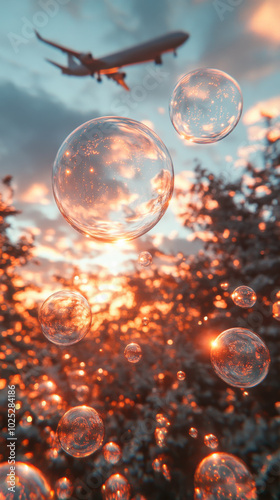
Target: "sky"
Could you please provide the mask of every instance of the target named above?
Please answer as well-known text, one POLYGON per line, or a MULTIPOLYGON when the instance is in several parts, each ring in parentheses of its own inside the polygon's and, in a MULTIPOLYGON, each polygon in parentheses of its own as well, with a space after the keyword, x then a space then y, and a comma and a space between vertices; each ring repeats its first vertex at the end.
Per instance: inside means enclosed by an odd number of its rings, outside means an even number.
POLYGON ((73 264, 88 266, 108 265, 113 273, 119 273, 124 259, 136 259, 139 252, 153 246, 175 254, 180 251, 187 253, 194 251, 195 245, 189 241, 191 235, 176 222, 176 203, 173 199, 164 217, 148 235, 118 247, 87 240, 66 223, 57 208, 52 196, 51 177, 52 165, 58 149, 63 141, 77 126, 93 118, 108 115, 126 116, 145 123, 157 133, 169 150, 174 164, 175 186, 184 182, 187 189, 188 179, 197 161, 210 170, 230 176, 238 176, 252 139, 261 136, 260 115, 263 106, 269 105, 280 114, 280 0, 43 0, 12 0, 1 7, 0 30, 0 152, 1 176, 11 174, 14 178, 15 196, 14 205, 23 212, 14 223, 12 236, 16 237, 21 229, 28 227, 36 237, 36 256, 40 259, 45 278, 58 269, 66 273, 73 264), (201 67, 217 68, 228 73, 237 80, 242 90, 244 102, 243 115, 238 125, 230 135, 218 143, 207 145, 194 145, 182 140, 171 124, 168 109, 172 91, 179 78, 190 71, 201 67), (179 50, 176 58, 171 54, 163 54, 163 66, 150 63, 127 68, 127 83, 131 89, 129 93, 112 81, 106 79, 100 84, 90 77, 82 78, 69 77, 47 63, 45 57, 66 64, 65 54, 37 41, 32 30, 37 29, 43 36, 80 51, 92 52, 94 57, 100 57, 172 31, 183 30, 191 34, 189 39, 179 50), (158 82, 154 90, 146 90, 144 83, 147 72, 152 72, 158 82))

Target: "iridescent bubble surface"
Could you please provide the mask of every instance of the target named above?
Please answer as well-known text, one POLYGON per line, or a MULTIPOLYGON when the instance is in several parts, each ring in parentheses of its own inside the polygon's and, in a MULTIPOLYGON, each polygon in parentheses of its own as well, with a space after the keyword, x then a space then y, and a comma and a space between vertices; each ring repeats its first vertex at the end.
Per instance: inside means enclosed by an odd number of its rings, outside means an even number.
POLYGON ((244 388, 256 386, 265 378, 268 372, 270 361, 270 355, 267 347, 261 338, 252 331, 242 328, 231 328, 221 333, 212 344, 211 349, 211 361, 214 369, 218 376, 231 386, 244 388))
POLYGON ((106 242, 112 242, 121 239, 129 240, 141 236, 155 226, 165 212, 173 192, 174 175, 172 161, 167 149, 158 136, 144 124, 127 118, 117 117, 100 117, 85 123, 72 132, 64 141, 57 154, 53 168, 53 192, 58 207, 67 222, 84 235, 106 242))
POLYGON ((257 299, 257 297, 253 289, 247 286, 238 286, 234 291, 231 296, 234 303, 236 305, 242 308, 249 308, 253 307, 257 299))
POLYGON ((216 436, 212 434, 209 434, 204 436, 204 444, 208 447, 212 449, 216 449, 217 448, 219 444, 218 440, 216 436))
POLYGON ((241 91, 237 82, 229 75, 217 69, 201 68, 184 75, 179 81, 175 87, 170 102, 170 117, 174 127, 180 136, 185 139, 197 143, 211 143, 222 139, 230 133, 238 123, 242 112, 243 102, 241 91))
POLYGON ((257 500, 257 495, 256 486, 253 478, 246 466, 242 461, 233 455, 225 453, 216 452, 208 456, 201 461, 196 470, 194 480, 195 491, 194 500, 257 500))
POLYGON ((15 477, 12 473, 14 469, 10 469, 11 465, 7 462, 3 462, 0 466, 0 499, 3 500, 29 499, 36 500, 49 500, 54 498, 52 491, 47 481, 41 471, 32 465, 20 462, 16 462, 16 468, 15 477), (13 485, 15 489, 14 492, 8 489, 12 487, 13 485))
POLYGON ((121 457, 122 453, 121 454, 121 449, 118 444, 113 442, 109 442, 104 445, 103 449, 103 453, 105 460, 109 463, 114 464, 118 463, 121 457))
POLYGON ((124 351, 124 354, 127 360, 131 363, 135 363, 139 362, 142 357, 142 350, 140 346, 138 344, 134 343, 131 343, 127 345, 124 351))
POLYGON ((148 267, 152 262, 152 256, 148 251, 144 251, 140 253, 138 257, 138 263, 143 267, 148 267))
POLYGON ((63 478, 58 479, 55 484, 55 490, 57 498, 57 500, 69 500, 73 492, 73 486, 71 482, 67 477, 63 477, 63 478))
POLYGON ((119 474, 115 474, 110 476, 102 487, 102 493, 104 500, 130 500, 130 486, 126 478, 119 474))
POLYGON ((91 407, 85 406, 78 406, 72 408, 64 414, 59 422, 57 430, 57 435, 62 448, 68 454, 79 458, 88 456, 95 452, 102 444, 104 436, 104 424, 97 411, 91 407))
POLYGON ((55 344, 63 346, 68 346, 79 342, 88 332, 90 328, 92 316, 90 307, 86 299, 80 293, 67 290, 62 290, 53 294, 44 301, 39 311, 39 321, 41 325, 42 331, 46 338, 55 344))

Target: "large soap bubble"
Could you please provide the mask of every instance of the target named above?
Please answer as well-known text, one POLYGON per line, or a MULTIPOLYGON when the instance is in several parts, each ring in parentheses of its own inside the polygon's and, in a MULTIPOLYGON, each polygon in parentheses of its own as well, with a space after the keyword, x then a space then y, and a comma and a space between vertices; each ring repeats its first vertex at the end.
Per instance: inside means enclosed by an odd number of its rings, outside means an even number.
POLYGON ((102 444, 104 436, 104 424, 97 411, 91 407, 85 406, 78 406, 72 408, 64 414, 59 422, 57 430, 57 436, 62 447, 68 454, 79 458, 88 456, 95 452, 102 444))
POLYGON ((184 75, 179 81, 174 89, 170 103, 170 118, 176 130, 181 137, 196 143, 211 143, 221 140, 231 132, 237 124, 241 115, 243 104, 242 94, 238 83, 229 75, 219 70, 215 69, 202 68, 184 75))
POLYGON ((141 236, 157 224, 166 210, 173 191, 174 176, 172 161, 167 149, 157 135, 145 125, 131 119, 118 117, 104 117, 91 120, 74 130, 64 141, 57 154, 53 168, 53 192, 59 209, 66 220, 78 231, 97 240, 112 242, 121 239, 129 240, 141 236))
POLYGON ((260 337, 248 329, 240 328, 231 328, 220 334, 212 344, 211 349, 211 361, 215 371, 220 378, 230 385, 243 388, 252 387, 260 383, 266 376, 268 372, 270 361, 270 356, 268 348, 260 337))
POLYGON ((53 294, 44 301, 39 311, 39 320, 43 332, 47 339, 58 345, 67 346, 74 344, 81 340, 87 333, 91 325, 92 316, 90 307, 86 299, 80 293, 67 290, 62 290, 53 294))
POLYGON ((10 500, 21 499, 44 500, 48 500, 53 499, 53 493, 47 481, 39 469, 38 469, 32 465, 20 462, 16 462, 15 470, 10 467, 15 467, 7 462, 5 462, 0 465, 0 499, 10 500), (10 490, 13 486, 14 490, 10 490))
POLYGON ((201 461, 196 470, 194 479, 195 489, 194 500, 257 500, 257 495, 256 486, 253 478, 246 466, 242 461, 233 455, 221 452, 217 452, 208 456, 201 461))

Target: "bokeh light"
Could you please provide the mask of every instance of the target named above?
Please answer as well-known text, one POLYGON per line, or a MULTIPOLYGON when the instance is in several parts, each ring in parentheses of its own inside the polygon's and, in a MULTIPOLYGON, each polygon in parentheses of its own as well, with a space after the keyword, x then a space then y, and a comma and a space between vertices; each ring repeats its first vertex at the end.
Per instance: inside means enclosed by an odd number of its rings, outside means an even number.
POLYGON ((95 452, 102 444, 104 436, 104 424, 97 411, 91 407, 85 406, 78 406, 72 408, 64 414, 58 424, 57 433, 59 441, 63 450, 72 456, 80 458, 88 456, 95 452))
POLYGON ((7 462, 5 462, 0 465, 0 499, 3 500, 28 499, 37 500, 49 500, 53 498, 53 493, 47 481, 39 469, 38 469, 32 465, 20 462, 16 462, 16 466, 15 475, 11 474, 14 471, 10 469, 11 465, 7 462), (14 492, 10 489, 14 485, 14 492))
POLYGON ((134 343, 131 343, 127 345, 124 351, 124 354, 127 360, 131 363, 135 363, 139 362, 142 357, 142 350, 140 346, 138 344, 134 343))
POLYGON ((152 262, 152 256, 148 251, 144 251, 140 253, 138 257, 138 263, 143 267, 148 267, 152 262))
POLYGON ((66 220, 78 231, 95 239, 107 242, 137 238, 144 234, 157 224, 165 212, 173 192, 174 177, 172 161, 167 149, 157 135, 145 125, 127 118, 115 117, 103 117, 91 120, 74 130, 64 141, 57 154, 53 168, 53 190, 57 206, 66 220))
POLYGON ((102 487, 102 492, 104 500, 130 500, 130 486, 126 478, 119 474, 115 474, 110 476, 102 487))
POLYGON ((105 460, 109 463, 114 464, 118 463, 121 457, 122 453, 121 454, 121 449, 118 444, 113 442, 109 442, 104 445, 103 449, 103 453, 105 460))
POLYGON ((257 299, 257 297, 253 289, 247 286, 238 286, 233 292, 231 296, 234 303, 236 305, 242 308, 249 308, 253 307, 257 299))
POLYGON ((241 460, 231 454, 216 452, 202 459, 196 470, 194 480, 195 491, 194 500, 257 500, 257 495, 256 486, 253 478, 246 466, 241 460))
POLYGON ((63 478, 58 479, 55 484, 55 491, 57 499, 58 500, 69 500, 73 492, 73 486, 71 482, 67 477, 63 477, 63 478))
POLYGON ((212 342, 211 351, 211 360, 214 370, 220 378, 230 385, 242 388, 252 387, 260 383, 266 376, 268 372, 270 361, 270 356, 268 348, 260 337, 248 329, 240 328, 232 328, 223 332, 212 342))
POLYGON ((280 321, 280 301, 276 301, 278 302, 273 303, 272 309, 273 317, 278 321, 280 321))
POLYGON ((196 143, 211 143, 222 139, 230 133, 238 123, 241 115, 243 104, 242 94, 238 83, 229 75, 219 70, 215 69, 202 68, 191 72, 183 76, 176 85, 171 98, 170 105, 170 117, 174 127, 181 137, 196 143))
POLYGON ((86 299, 80 293, 67 290, 62 290, 53 294, 44 301, 39 311, 39 320, 43 332, 46 338, 55 344, 63 346, 68 346, 79 342, 88 332, 90 328, 92 316, 90 307, 86 299))

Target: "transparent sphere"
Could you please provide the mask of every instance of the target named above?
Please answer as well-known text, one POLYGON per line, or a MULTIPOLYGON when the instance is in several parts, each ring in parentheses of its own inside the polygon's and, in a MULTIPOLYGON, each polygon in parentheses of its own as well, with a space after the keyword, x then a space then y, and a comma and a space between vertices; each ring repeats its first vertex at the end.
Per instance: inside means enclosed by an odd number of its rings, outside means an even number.
POLYGON ((71 482, 67 477, 63 477, 63 478, 58 479, 55 484, 55 490, 57 498, 57 500, 69 500, 73 492, 73 486, 71 482))
POLYGON ((142 325, 145 326, 147 326, 149 323, 149 319, 147 317, 143 317, 142 321, 142 325))
POLYGON ((231 296, 234 303, 236 305, 243 308, 249 308, 253 307, 257 299, 257 297, 253 289, 247 286, 238 286, 234 291, 231 296))
POLYGON ((189 434, 192 438, 196 439, 198 436, 198 430, 196 428, 192 427, 189 430, 189 434))
POLYGON ((219 444, 218 440, 216 436, 212 434, 209 434, 204 436, 204 444, 208 447, 212 449, 213 449, 217 448, 219 444))
POLYGON ((272 309, 273 317, 278 321, 280 321, 280 301, 278 301, 273 304, 272 309))
POLYGON ((180 381, 186 380, 185 379, 186 376, 184 371, 178 371, 177 374, 177 379, 180 381))
POLYGON ((124 354, 127 360, 131 363, 135 363, 139 362, 142 357, 142 352, 141 348, 138 344, 134 343, 131 343, 127 345, 124 351, 124 354))
POLYGON ((57 429, 57 435, 62 448, 66 452, 70 455, 79 458, 89 456, 98 449, 99 449, 102 444, 104 436, 104 425, 102 420, 96 410, 87 406, 78 406, 72 408, 63 415, 59 422, 57 429))
POLYGON ((113 442, 110 442, 105 444, 103 448, 103 452, 105 460, 109 463, 114 464, 118 463, 120 459, 122 454, 119 445, 113 442))
POLYGON ((194 480, 195 491, 194 500, 257 500, 257 495, 256 486, 253 478, 246 466, 241 460, 231 454, 216 452, 202 459, 196 470, 194 480))
POLYGON ((121 239, 129 240, 141 236, 155 226, 165 212, 173 192, 174 175, 172 161, 167 149, 157 135, 145 125, 131 119, 119 117, 102 117, 88 121, 72 132, 64 141, 57 154, 53 168, 53 192, 58 207, 65 219, 79 232, 95 239, 107 242, 112 242, 121 239))
POLYGON ((237 82, 229 75, 219 70, 206 68, 202 68, 184 75, 177 84, 173 92, 170 103, 170 117, 174 127, 181 137, 196 143, 211 143, 222 139, 230 133, 238 123, 242 112, 243 102, 241 91, 237 82))
POLYGON ((218 376, 227 383, 235 387, 245 388, 255 386, 261 382, 266 376, 268 372, 270 361, 270 356, 268 348, 260 337, 248 329, 240 328, 231 328, 220 334, 212 344, 211 349, 211 361, 214 369, 218 376))
POLYGON ((53 494, 47 481, 39 469, 38 469, 32 465, 20 462, 16 462, 16 470, 9 468, 14 465, 3 462, 0 466, 0 500, 14 500, 18 499, 27 500, 48 500, 53 499, 53 494), (14 492, 8 489, 14 486, 14 492), (15 475, 11 474, 15 471, 15 475))
POLYGON ((152 262, 152 256, 148 251, 144 251, 140 253, 138 257, 138 263, 143 267, 148 267, 152 262))
POLYGON ((102 487, 102 493, 104 500, 130 500, 130 486, 126 478, 119 474, 115 474, 110 476, 102 487))
POLYGON ((68 346, 77 343, 86 335, 90 328, 92 316, 90 307, 86 299, 80 293, 66 290, 62 290, 53 294, 45 300, 39 311, 39 320, 43 333, 47 339, 57 345, 68 346))

